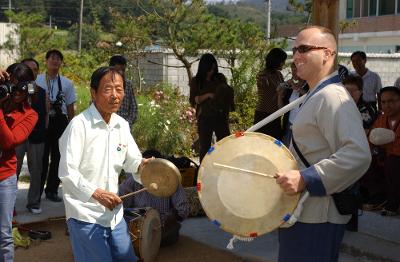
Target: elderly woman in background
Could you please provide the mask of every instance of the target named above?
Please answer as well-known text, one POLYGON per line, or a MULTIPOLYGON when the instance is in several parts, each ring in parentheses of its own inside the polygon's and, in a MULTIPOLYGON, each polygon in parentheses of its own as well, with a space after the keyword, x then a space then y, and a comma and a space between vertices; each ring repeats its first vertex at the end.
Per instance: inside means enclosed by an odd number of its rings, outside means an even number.
MULTIPOLYGON (((278 95, 277 88, 285 81, 281 72, 287 58, 285 51, 279 48, 273 48, 267 55, 265 61, 265 69, 260 72, 257 76, 257 83, 258 101, 255 112, 254 119, 254 123, 257 123, 274 112, 279 109, 278 100, 278 95)), ((282 141, 283 135, 283 129, 281 125, 281 119, 279 118, 264 126, 257 131, 271 136, 282 141)))

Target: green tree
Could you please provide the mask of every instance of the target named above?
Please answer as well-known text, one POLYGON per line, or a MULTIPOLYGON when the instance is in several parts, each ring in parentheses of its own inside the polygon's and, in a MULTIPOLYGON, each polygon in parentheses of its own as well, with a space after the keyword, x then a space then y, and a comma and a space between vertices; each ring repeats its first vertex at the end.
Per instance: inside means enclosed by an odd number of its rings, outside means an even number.
POLYGON ((200 50, 209 48, 213 39, 209 38, 212 33, 210 25, 214 17, 207 12, 207 9, 203 0, 194 0, 190 1, 180 0, 150 0, 152 10, 147 11, 146 19, 149 27, 153 29, 150 33, 157 42, 166 47, 171 48, 177 59, 181 61, 187 72, 190 81, 194 75, 191 68, 195 60, 190 61, 190 57, 198 57, 200 50))
POLYGON ((120 42, 119 50, 127 57, 129 61, 134 61, 133 65, 137 75, 138 76, 134 78, 140 92, 142 89, 142 75, 140 65, 140 60, 145 54, 143 51, 147 45, 151 45, 152 41, 150 37, 150 31, 145 21, 145 16, 140 16, 136 17, 128 15, 123 16, 122 14, 118 13, 113 13, 114 23, 114 27, 113 32, 115 36, 115 40, 120 42))
POLYGON ((16 13, 12 11, 6 11, 6 16, 19 26, 8 36, 3 48, 10 50, 19 49, 19 57, 33 57, 45 50, 56 47, 60 49, 66 48, 67 44, 66 36, 67 32, 54 30, 43 26, 43 16, 39 14, 22 12, 16 13))
POLYGON ((296 12, 305 14, 307 17, 307 23, 309 23, 311 18, 313 1, 311 0, 306 0, 303 2, 298 1, 300 0, 289 0, 289 4, 294 10, 296 12))
MULTIPOLYGON (((96 44, 100 41, 102 36, 104 33, 102 28, 100 24, 96 23, 83 23, 82 30, 82 49, 91 50, 89 49, 95 48, 96 44)), ((68 42, 68 48, 75 50, 79 49, 78 48, 78 42, 79 24, 75 24, 68 29, 69 33, 68 42)))
POLYGON ((278 43, 273 42, 268 45, 264 38, 264 32, 259 26, 253 23, 241 21, 237 19, 226 19, 220 18, 212 27, 213 34, 211 38, 214 42, 212 49, 213 53, 226 60, 231 74, 231 79, 230 83, 235 92, 236 111, 232 115, 232 121, 236 130, 244 130, 252 124, 253 118, 253 114, 256 101, 256 75, 262 67, 265 55, 271 47, 279 46, 283 47, 286 42, 278 43))

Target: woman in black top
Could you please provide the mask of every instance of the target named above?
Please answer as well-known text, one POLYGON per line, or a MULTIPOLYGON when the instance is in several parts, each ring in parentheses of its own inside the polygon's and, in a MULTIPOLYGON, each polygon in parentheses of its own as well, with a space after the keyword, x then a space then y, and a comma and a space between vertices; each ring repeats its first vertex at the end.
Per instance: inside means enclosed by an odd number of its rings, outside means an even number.
POLYGON ((219 81, 220 77, 217 77, 218 73, 218 65, 215 57, 211 54, 208 53, 201 56, 196 76, 190 81, 190 104, 196 108, 196 112, 200 147, 200 163, 211 146, 212 136, 214 131, 218 141, 230 134, 230 132, 227 114, 218 107, 220 98, 218 98, 219 91, 219 85, 224 84, 219 81))

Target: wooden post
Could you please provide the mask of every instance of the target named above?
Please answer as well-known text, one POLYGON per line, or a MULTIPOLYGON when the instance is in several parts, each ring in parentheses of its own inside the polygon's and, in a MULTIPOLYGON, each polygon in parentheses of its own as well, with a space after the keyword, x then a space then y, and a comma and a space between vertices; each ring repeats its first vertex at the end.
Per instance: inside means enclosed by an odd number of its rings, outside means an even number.
MULTIPOLYGON (((313 0, 312 18, 313 24, 326 27, 332 30, 338 43, 339 43, 338 35, 339 33, 339 0, 313 0)), ((338 68, 338 56, 336 56, 335 67, 338 68)))
POLYGON ((318 25, 326 27, 330 29, 334 32, 336 39, 338 39, 339 27, 339 0, 314 0, 313 3, 312 16, 312 20, 314 25, 318 25))

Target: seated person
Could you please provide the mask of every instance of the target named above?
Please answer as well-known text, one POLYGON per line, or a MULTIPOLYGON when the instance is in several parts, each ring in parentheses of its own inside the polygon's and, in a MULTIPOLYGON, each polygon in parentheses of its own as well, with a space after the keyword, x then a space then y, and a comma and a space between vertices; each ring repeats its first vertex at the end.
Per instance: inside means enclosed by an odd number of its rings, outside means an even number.
MULTIPOLYGON (((151 207, 155 209, 159 212, 161 221, 162 228, 161 245, 164 246, 173 244, 178 241, 179 235, 179 231, 181 227, 181 223, 188 215, 189 211, 189 207, 183 187, 179 185, 176 192, 170 197, 156 197, 146 191, 139 193, 134 196, 124 199, 123 204, 124 208, 134 208, 151 207)), ((128 176, 119 187, 119 195, 121 196, 131 192, 137 191, 143 188, 143 186, 134 180, 132 176, 128 176)))
POLYGON ((378 118, 373 125, 371 131, 375 128, 383 128, 391 130, 395 133, 394 137, 394 141, 381 145, 373 145, 373 152, 379 152, 380 160, 382 164, 382 169, 385 179, 385 189, 387 201, 383 206, 382 215, 392 216, 398 214, 398 210, 400 205, 400 175, 399 177, 400 169, 400 89, 394 86, 389 86, 380 90, 379 96, 383 113, 378 118))

